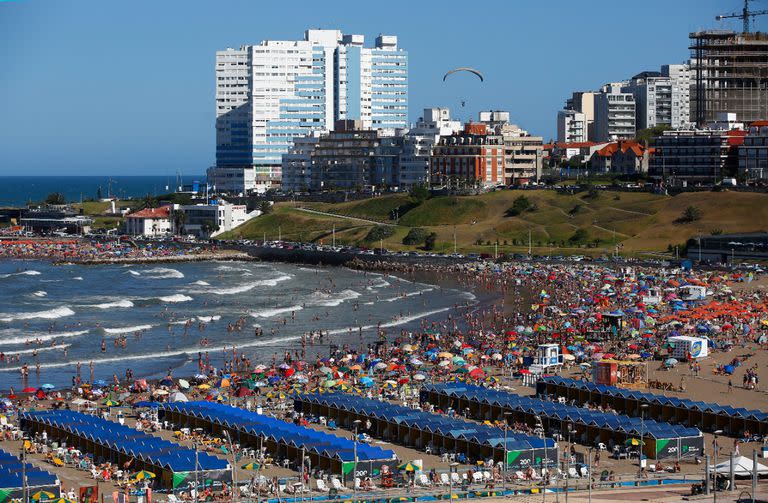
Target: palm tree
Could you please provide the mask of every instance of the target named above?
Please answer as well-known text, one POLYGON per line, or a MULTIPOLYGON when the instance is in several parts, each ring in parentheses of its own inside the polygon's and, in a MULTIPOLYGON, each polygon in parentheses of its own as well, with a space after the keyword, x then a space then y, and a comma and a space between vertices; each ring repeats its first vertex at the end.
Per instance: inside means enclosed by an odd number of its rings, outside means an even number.
POLYGON ((186 219, 186 215, 183 211, 179 210, 173 210, 171 217, 172 218, 173 226, 175 234, 179 234, 183 233, 184 226, 186 219))

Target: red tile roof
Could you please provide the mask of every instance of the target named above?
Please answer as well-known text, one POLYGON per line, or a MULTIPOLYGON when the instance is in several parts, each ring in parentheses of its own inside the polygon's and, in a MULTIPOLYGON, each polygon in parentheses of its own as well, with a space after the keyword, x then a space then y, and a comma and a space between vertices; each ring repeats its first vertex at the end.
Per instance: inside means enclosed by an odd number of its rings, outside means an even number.
POLYGON ((170 218, 171 206, 162 206, 157 208, 146 208, 128 215, 127 218, 154 219, 170 218))
POLYGON ((642 156, 645 149, 642 145, 637 142, 631 141, 624 141, 620 142, 611 143, 595 152, 597 156, 610 157, 616 153, 619 149, 620 144, 622 153, 626 153, 628 150, 632 150, 635 154, 638 157, 642 156))

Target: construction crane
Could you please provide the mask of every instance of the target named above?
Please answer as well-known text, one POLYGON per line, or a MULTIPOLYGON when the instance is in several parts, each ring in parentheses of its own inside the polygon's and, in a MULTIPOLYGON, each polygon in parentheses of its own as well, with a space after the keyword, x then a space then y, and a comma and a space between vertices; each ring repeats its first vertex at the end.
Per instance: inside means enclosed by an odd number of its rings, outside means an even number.
POLYGON ((744 0, 744 6, 742 12, 716 16, 716 20, 720 20, 732 18, 741 18, 743 23, 743 33, 750 33, 751 18, 763 15, 768 15, 768 10, 750 11, 749 4, 751 0, 744 0))

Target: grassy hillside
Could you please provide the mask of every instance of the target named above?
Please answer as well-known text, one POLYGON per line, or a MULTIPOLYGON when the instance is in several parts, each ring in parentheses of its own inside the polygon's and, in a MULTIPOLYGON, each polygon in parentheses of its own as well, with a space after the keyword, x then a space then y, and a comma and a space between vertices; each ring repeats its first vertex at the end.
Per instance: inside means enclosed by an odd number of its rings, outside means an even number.
POLYGON ((366 200, 335 204, 306 203, 304 207, 335 214, 339 217, 311 214, 284 204, 278 204, 273 214, 255 219, 227 236, 261 239, 266 232, 268 239, 276 239, 279 225, 284 238, 300 241, 326 240, 335 224, 337 242, 360 244, 373 225, 344 217, 357 217, 397 225, 395 234, 383 242, 390 249, 415 249, 402 244, 402 239, 411 227, 422 227, 438 235, 436 250, 452 251, 455 238, 459 251, 492 253, 498 245, 499 252, 527 251, 529 236, 534 252, 558 254, 580 253, 600 255, 618 246, 623 254, 666 251, 669 246, 681 245, 689 238, 699 234, 765 231, 768 227, 768 194, 726 192, 687 193, 673 197, 650 194, 602 191, 593 197, 586 193, 571 195, 548 191, 499 191, 478 196, 458 197, 440 195, 417 205, 406 195, 390 195, 366 200), (694 206, 701 210, 701 219, 690 223, 676 223, 688 206, 694 206), (527 198, 530 208, 515 216, 508 216, 508 211, 520 196, 527 198))

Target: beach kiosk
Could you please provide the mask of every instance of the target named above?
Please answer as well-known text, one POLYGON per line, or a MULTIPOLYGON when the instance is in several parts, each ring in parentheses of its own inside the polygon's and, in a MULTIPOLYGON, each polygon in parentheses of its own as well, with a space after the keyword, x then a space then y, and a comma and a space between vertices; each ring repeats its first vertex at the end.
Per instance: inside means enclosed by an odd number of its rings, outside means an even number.
POLYGON ((690 336, 674 336, 667 339, 671 349, 671 357, 681 360, 685 360, 703 358, 708 355, 708 340, 703 338, 690 336))
POLYGON ((623 387, 632 387, 645 388, 647 381, 647 368, 645 362, 639 362, 616 360, 602 360, 595 363, 593 367, 593 382, 599 385, 603 385, 623 387))

